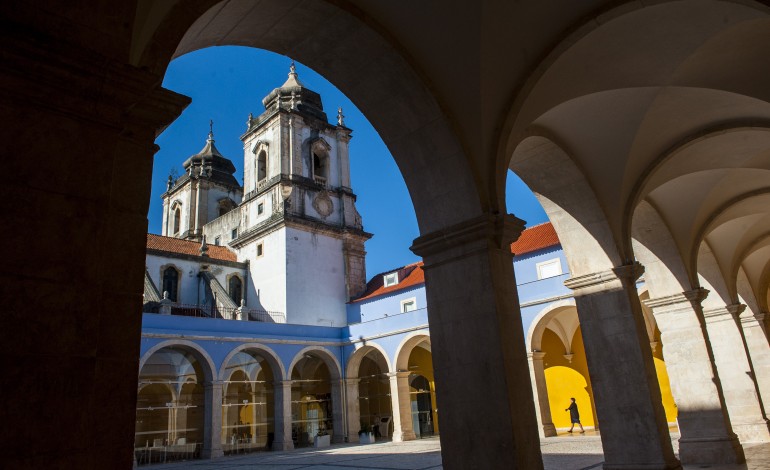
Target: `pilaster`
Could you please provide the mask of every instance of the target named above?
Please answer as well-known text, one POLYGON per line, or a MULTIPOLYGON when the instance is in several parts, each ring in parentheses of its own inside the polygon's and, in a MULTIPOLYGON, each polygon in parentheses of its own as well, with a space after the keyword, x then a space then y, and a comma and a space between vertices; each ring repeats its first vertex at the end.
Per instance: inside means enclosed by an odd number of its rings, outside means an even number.
POLYGON ((359 385, 359 378, 352 379, 345 379, 345 390, 347 418, 347 442, 354 443, 359 442, 360 418, 359 385))
POLYGON ((391 396, 391 405, 393 412, 393 416, 394 430, 392 438, 393 442, 399 442, 416 439, 416 435, 413 428, 410 391, 408 381, 408 372, 405 371, 401 372, 388 373, 391 396))
POLYGON ((770 406, 770 344, 764 328, 765 313, 754 313, 750 308, 746 308, 738 314, 738 321, 744 337, 746 346, 761 400, 767 417, 768 409, 770 406))
POLYGON ((725 399, 733 430, 743 443, 770 441, 770 427, 764 412, 742 331, 739 325, 739 317, 746 305, 733 304, 708 308, 703 311, 707 331, 712 347, 716 367, 722 383, 725 399))
POLYGON ((331 387, 332 409, 332 427, 333 427, 331 439, 331 443, 341 443, 345 441, 345 423, 343 407, 343 401, 344 379, 339 380, 331 380, 331 387))
POLYGON ((222 447, 222 403, 223 381, 211 381, 203 384, 204 392, 204 404, 205 408, 204 419, 204 437, 201 456, 206 459, 218 458, 224 455, 222 447))
POLYGON ((275 387, 274 400, 275 406, 274 421, 274 440, 272 446, 272 450, 290 450, 294 448, 292 437, 292 429, 291 425, 292 419, 291 393, 292 389, 292 381, 279 381, 275 382, 275 387))
POLYGON ((544 372, 544 358, 547 353, 540 351, 533 351, 527 354, 530 370, 532 387, 536 405, 535 409, 538 422, 541 424, 538 429, 540 438, 556 436, 557 432, 552 420, 547 387, 544 372))
POLYGON ((513 271, 510 245, 523 231, 524 222, 511 215, 487 213, 439 231, 421 236, 414 243, 412 251, 423 257, 429 308, 429 318, 438 408, 449 411, 441 414, 442 457, 445 468, 523 468, 535 470, 543 469, 527 358, 513 271), (474 455, 469 455, 465 450, 469 437, 474 441, 474 455))
POLYGON ((574 292, 594 394, 597 414, 602 430, 601 436, 605 458, 604 470, 640 468, 660 470, 681 469, 681 465, 674 455, 671 443, 647 333, 635 283, 645 270, 638 262, 600 272, 574 277, 563 283, 574 292))
POLYGON ((708 294, 707 290, 700 288, 674 295, 651 299, 644 302, 652 311, 661 334, 665 357, 665 362, 678 411, 677 420, 681 435, 679 440, 680 458, 683 464, 718 464, 741 463, 745 460, 743 450, 732 428, 728 414, 721 382, 716 369, 702 314, 701 302, 708 294))

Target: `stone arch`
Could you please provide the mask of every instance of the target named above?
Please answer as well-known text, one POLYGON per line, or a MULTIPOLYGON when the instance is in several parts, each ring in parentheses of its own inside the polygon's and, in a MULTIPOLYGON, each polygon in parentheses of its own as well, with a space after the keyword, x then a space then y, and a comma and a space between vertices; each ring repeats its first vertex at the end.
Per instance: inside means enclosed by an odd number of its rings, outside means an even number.
POLYGON ((393 369, 387 353, 383 347, 376 343, 371 341, 367 341, 366 345, 361 344, 357 344, 357 349, 353 352, 348 360, 346 370, 347 374, 347 378, 352 379, 357 378, 362 359, 370 353, 374 351, 378 352, 384 361, 386 372, 393 372, 393 369))
POLYGON ((285 371, 287 379, 290 379, 295 366, 306 354, 315 355, 325 363, 329 370, 331 380, 339 380, 341 377, 341 368, 338 360, 332 353, 325 348, 317 346, 309 346, 304 348, 295 355, 289 367, 285 371))
POLYGON ((424 332, 412 332, 402 340, 396 350, 395 357, 395 365, 396 371, 407 371, 408 367, 409 357, 413 349, 418 345, 424 342, 430 343, 430 335, 424 332))
POLYGON ((690 282, 690 276, 682 259, 679 249, 669 230, 668 226, 654 206, 647 201, 642 201, 636 206, 632 221, 632 245, 636 258, 645 268, 645 284, 651 299, 680 293, 698 287, 690 282))
POLYGON ((286 371, 278 355, 268 346, 257 343, 245 343, 238 346, 231 350, 223 360, 217 373, 219 380, 225 380, 225 375, 226 371, 224 369, 234 356, 240 352, 248 352, 252 351, 256 352, 267 361, 273 370, 274 380, 279 381, 286 380, 286 371))
POLYGON ((182 339, 174 339, 160 342, 147 350, 141 357, 139 363, 139 371, 141 371, 148 359, 155 353, 164 348, 175 348, 182 349, 189 352, 201 363, 205 382, 213 381, 217 370, 213 361, 208 353, 201 346, 194 342, 182 339))
POLYGON ((439 105, 429 86, 401 47, 388 36, 384 36, 354 8, 318 0, 291 5, 277 0, 269 0, 244 10, 235 3, 212 0, 184 0, 164 9, 157 6, 157 16, 163 18, 159 25, 140 24, 131 51, 131 62, 161 76, 172 59, 189 52, 211 46, 238 45, 261 48, 289 56, 318 71, 348 96, 367 117, 388 146, 403 175, 414 205, 421 233, 428 233, 482 215, 482 201, 489 200, 474 182, 474 167, 469 164, 464 149, 473 147, 463 144, 453 131, 452 120, 439 105), (268 29, 280 28, 281 34, 265 34, 268 29), (309 31, 314 31, 315 41, 307 41, 309 31), (451 207, 451 210, 436 211, 436 207, 451 207), (358 41, 350 41, 351 34, 358 37, 358 41), (431 168, 443 168, 441 172, 431 171, 431 168), (220 31, 215 35, 210 34, 210 30, 220 31), (365 86, 376 82, 376 87, 365 86), (294 14, 286 14, 290 8, 294 14))
POLYGON ((509 166, 533 191, 546 212, 558 235, 573 277, 607 270, 622 264, 623 257, 619 253, 612 233, 607 223, 605 214, 596 197, 593 189, 583 173, 566 151, 551 138, 540 135, 531 135, 525 139, 514 149, 509 166))
MULTIPOLYGON (((526 338, 527 351, 539 351, 541 347, 542 336, 550 320, 561 312, 571 309, 576 309, 576 305, 574 299, 570 298, 549 304, 538 313, 532 321, 528 330, 526 338)), ((569 341, 571 342, 571 337, 569 341)))

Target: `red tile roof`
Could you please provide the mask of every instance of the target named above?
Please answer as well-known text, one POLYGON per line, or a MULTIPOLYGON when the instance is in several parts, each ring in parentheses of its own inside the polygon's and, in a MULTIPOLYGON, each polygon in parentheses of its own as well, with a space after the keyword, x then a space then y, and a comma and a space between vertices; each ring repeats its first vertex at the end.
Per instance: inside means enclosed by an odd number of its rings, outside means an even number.
MULTIPOLYGON (((152 234, 147 234, 147 249, 187 255, 200 256, 200 248, 201 244, 197 242, 152 234)), ((230 261, 237 261, 236 254, 225 246, 208 245, 208 257, 215 260, 230 261)))
POLYGON ((424 284, 424 272, 422 268, 423 262, 420 261, 397 269, 381 273, 372 277, 368 284, 365 292, 359 297, 351 301, 357 302, 392 293, 412 287, 424 284), (384 287, 384 282, 383 275, 398 272, 399 283, 388 287, 384 287))
MULTIPOLYGON (((350 302, 359 302, 392 293, 412 287, 424 284, 423 262, 420 261, 403 267, 381 273, 373 276, 367 285, 367 289, 362 295, 350 302), (399 283, 385 288, 383 275, 398 271, 399 283)), ((541 224, 531 227, 523 231, 519 239, 511 245, 512 252, 518 255, 522 255, 542 249, 559 245, 560 242, 551 222, 541 224)))
POLYGON ((551 222, 541 224, 531 227, 524 230, 518 240, 511 244, 511 251, 516 255, 521 255, 561 244, 551 222))

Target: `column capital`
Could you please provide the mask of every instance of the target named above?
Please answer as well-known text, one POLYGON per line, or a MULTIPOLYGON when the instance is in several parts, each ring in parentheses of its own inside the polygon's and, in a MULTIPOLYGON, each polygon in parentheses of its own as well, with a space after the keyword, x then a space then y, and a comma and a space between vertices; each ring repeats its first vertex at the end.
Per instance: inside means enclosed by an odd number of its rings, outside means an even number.
POLYGON ((385 374, 389 379, 405 378, 409 376, 411 372, 407 371, 398 371, 394 372, 389 372, 385 374))
POLYGON ((644 273, 644 266, 637 262, 633 263, 616 267, 608 270, 569 278, 564 283, 565 286, 584 295, 609 290, 620 289, 624 284, 633 283, 644 273))
POLYGON ((421 236, 414 240, 410 250, 425 260, 424 269, 441 264, 452 259, 466 256, 482 249, 487 249, 491 243, 495 248, 510 252, 509 245, 517 240, 524 228, 525 222, 511 214, 486 213, 479 216, 459 223, 421 236))
POLYGON ((687 307, 697 304, 698 305, 707 297, 710 291, 702 288, 695 289, 667 296, 653 298, 642 301, 646 306, 654 310, 666 307, 674 307, 679 306, 682 304, 687 304, 687 307))
POLYGON ((546 353, 542 351, 536 350, 534 350, 527 353, 527 356, 530 361, 542 361, 546 355, 546 353))
POLYGON ((737 303, 718 307, 704 309, 703 314, 706 319, 715 319, 724 316, 728 316, 728 315, 734 319, 739 319, 740 315, 746 308, 745 304, 737 303))

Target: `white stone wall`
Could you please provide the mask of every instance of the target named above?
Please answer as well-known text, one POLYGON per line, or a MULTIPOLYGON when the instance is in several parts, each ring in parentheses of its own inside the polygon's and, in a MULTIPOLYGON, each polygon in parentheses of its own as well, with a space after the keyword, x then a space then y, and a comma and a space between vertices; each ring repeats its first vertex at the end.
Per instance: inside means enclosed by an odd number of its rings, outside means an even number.
POLYGON ((257 132, 249 136, 244 142, 244 192, 247 193, 256 189, 257 165, 256 167, 257 157, 261 150, 266 150, 268 159, 267 176, 267 180, 281 173, 280 132, 279 120, 276 119, 268 125, 264 126, 257 132))
POLYGON ((342 241, 339 239, 292 228, 287 228, 286 232, 287 236, 286 249, 286 260, 288 285, 287 308, 287 323, 330 326, 343 326, 346 321, 346 297, 345 270, 342 253, 342 241))
POLYGON ((262 238, 257 239, 240 249, 238 253, 239 261, 249 261, 249 269, 248 296, 247 307, 269 311, 286 313, 286 250, 285 235, 286 229, 279 229, 262 238), (263 253, 262 257, 257 257, 257 246, 261 243, 263 247, 263 253))

